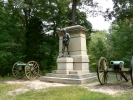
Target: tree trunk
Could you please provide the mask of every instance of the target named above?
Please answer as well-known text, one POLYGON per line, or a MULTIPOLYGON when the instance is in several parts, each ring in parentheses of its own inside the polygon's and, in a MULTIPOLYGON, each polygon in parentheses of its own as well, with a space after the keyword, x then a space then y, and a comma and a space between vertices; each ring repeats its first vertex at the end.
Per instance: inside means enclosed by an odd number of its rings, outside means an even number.
POLYGON ((71 21, 71 25, 70 23, 71 26, 75 25, 76 12, 77 0, 73 0, 72 7, 72 12, 71 21))

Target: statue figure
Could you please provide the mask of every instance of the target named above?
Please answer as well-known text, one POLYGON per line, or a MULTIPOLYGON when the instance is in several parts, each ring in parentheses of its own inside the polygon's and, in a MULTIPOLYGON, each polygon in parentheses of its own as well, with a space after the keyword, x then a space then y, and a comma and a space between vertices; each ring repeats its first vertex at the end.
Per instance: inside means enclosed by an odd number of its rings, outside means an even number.
POLYGON ((70 37, 69 32, 68 34, 64 28, 63 31, 63 35, 62 48, 62 55, 59 57, 64 57, 65 46, 67 48, 68 56, 69 58, 70 56, 69 48, 68 48, 70 40, 70 37))

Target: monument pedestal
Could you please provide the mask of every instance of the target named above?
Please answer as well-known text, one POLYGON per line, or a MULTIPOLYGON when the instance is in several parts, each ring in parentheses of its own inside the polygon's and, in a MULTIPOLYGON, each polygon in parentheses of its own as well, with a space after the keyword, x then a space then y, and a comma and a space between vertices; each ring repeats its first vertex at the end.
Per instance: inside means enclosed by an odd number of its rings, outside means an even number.
MULTIPOLYGON (((89 59, 87 54, 86 43, 86 37, 85 33, 87 30, 87 29, 79 25, 74 26, 68 27, 65 28, 70 35, 71 37, 69 45, 70 56, 72 57, 62 57, 57 59, 57 70, 52 71, 52 73, 47 73, 46 76, 41 76, 40 79, 41 81, 56 82, 62 83, 77 84, 84 84, 89 82, 96 78, 96 74, 94 73, 90 73, 89 70, 89 59)), ((62 51, 62 39, 63 35, 62 30, 58 32, 59 38, 59 55, 61 55, 62 51)), ((66 50, 64 54, 67 55, 67 54, 66 50)))
POLYGON ((69 57, 61 57, 63 58, 58 58, 57 61, 57 68, 58 70, 53 71, 53 73, 58 74, 68 74, 70 73, 68 72, 73 70, 73 58, 69 57))

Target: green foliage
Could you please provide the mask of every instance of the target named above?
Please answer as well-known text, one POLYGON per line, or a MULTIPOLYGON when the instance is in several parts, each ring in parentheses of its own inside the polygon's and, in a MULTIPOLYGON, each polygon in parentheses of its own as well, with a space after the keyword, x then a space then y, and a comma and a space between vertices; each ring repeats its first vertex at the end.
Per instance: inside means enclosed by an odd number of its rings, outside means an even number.
POLYGON ((133 0, 112 0, 114 5, 113 6, 113 11, 110 11, 109 7, 106 11, 105 17, 108 19, 108 18, 111 19, 113 18, 111 17, 116 17, 114 18, 118 21, 126 19, 132 19, 133 15, 132 11, 133 13, 133 0))
POLYGON ((39 60, 41 67, 41 68, 43 71, 43 73, 51 72, 51 71, 56 69, 56 60, 58 56, 58 43, 59 45, 58 41, 58 37, 57 36, 49 35, 51 36, 47 35, 44 35, 43 38, 44 40, 40 46, 40 48, 37 54, 40 59, 40 62, 39 60))
MULTIPOLYGON (((0 2, 0 55, 0 75, 2 75, 2 76, 7 74, 10 75, 12 66, 16 61, 20 61, 27 62, 30 60, 34 60, 38 62, 40 66, 40 70, 41 70, 43 74, 50 72, 55 69, 56 69, 56 60, 58 56, 58 50, 59 44, 58 37, 56 33, 57 29, 62 28, 69 26, 70 22, 71 10, 69 6, 71 2, 71 0, 62 0, 64 1, 56 0, 7 0, 7 2, 0 2), (47 34, 48 31, 52 31, 52 33, 51 34, 47 34)), ((87 17, 85 13, 78 10, 77 11, 76 24, 82 25, 88 29, 87 36, 87 45, 89 45, 90 38, 90 34, 92 30, 92 26, 90 22, 88 20, 87 22, 87 17)), ((89 3, 89 7, 92 2, 87 0, 85 1, 89 3)), ((81 6, 81 2, 79 5, 81 6)))
POLYGON ((6 73, 6 74, 11 72, 11 71, 10 67, 11 68, 14 61, 17 60, 22 59, 20 58, 22 55, 22 47, 23 41, 21 33, 23 28, 18 24, 17 19, 18 18, 14 17, 15 16, 11 14, 11 10, 7 7, 9 6, 3 3, 5 2, 0 2, 0 21, 1 19, 0 24, 0 72, 3 77, 4 73, 6 73))
POLYGON ((111 29, 110 27, 110 33, 111 33, 108 38, 109 42, 110 42, 110 46, 113 48, 111 49, 110 50, 112 54, 112 56, 110 53, 110 59, 119 60, 123 60, 125 63, 127 67, 129 67, 132 54, 133 54, 133 33, 132 35, 133 31, 132 24, 129 23, 131 23, 130 20, 126 20, 128 19, 121 21, 117 22, 117 24, 113 24, 112 27, 111 29))
MULTIPOLYGON (((124 18, 123 16, 123 20, 121 17, 120 20, 118 20, 113 22, 112 25, 109 30, 109 33, 105 35, 98 36, 98 34, 94 35, 96 33, 92 33, 91 37, 91 41, 89 47, 90 66, 90 68, 93 72, 95 67, 96 66, 97 66, 97 62, 100 56, 103 56, 107 58, 108 62, 108 63, 112 60, 123 60, 125 64, 124 66, 129 68, 130 67, 130 63, 131 57, 133 54, 133 23, 132 24, 133 20, 132 18, 124 18), (92 67, 93 65, 94 67, 92 67)), ((124 3, 124 1, 120 1, 122 2, 123 5, 124 3)), ((117 3, 120 2, 119 0, 117 3)), ((113 0, 116 1, 118 0, 113 0)), ((120 4, 121 6, 121 3, 120 4)))
POLYGON ((97 31, 96 33, 92 33, 91 36, 91 40, 89 46, 89 51, 87 52, 89 52, 90 66, 90 70, 92 71, 96 71, 97 65, 97 63, 100 57, 105 56, 103 57, 107 57, 107 50, 108 46, 106 40, 107 42, 107 33, 104 31, 97 31))
POLYGON ((27 26, 26 39, 26 48, 25 46, 26 52, 25 51, 26 56, 26 62, 30 61, 31 60, 39 61, 38 56, 37 58, 37 54, 40 48, 40 44, 41 45, 43 41, 43 37, 42 30, 43 29, 42 25, 42 21, 39 20, 41 19, 34 17, 33 17, 29 19, 29 22, 27 26))

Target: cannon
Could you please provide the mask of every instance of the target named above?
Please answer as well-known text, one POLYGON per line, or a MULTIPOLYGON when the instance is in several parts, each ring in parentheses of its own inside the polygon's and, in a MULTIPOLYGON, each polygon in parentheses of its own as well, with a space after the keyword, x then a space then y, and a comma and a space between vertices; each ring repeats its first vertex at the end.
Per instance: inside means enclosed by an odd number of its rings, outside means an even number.
POLYGON ((24 76, 28 77, 26 78, 31 80, 34 79, 39 76, 39 66, 37 62, 33 61, 29 61, 28 63, 24 63, 20 61, 19 61, 15 63, 14 64, 12 68, 12 72, 14 77, 18 79, 20 79, 24 77, 24 76))
POLYGON ((124 62, 122 61, 110 61, 110 65, 111 65, 114 71, 118 71, 122 70, 123 67, 124 69, 124 62))
POLYGON ((112 72, 119 73, 121 77, 125 79, 126 81, 130 81, 129 80, 126 76, 125 73, 129 73, 131 78, 131 82, 133 86, 133 57, 132 55, 131 64, 130 62, 130 67, 128 68, 124 68, 124 61, 110 61, 110 66, 109 66, 106 58, 104 57, 100 57, 100 59, 98 61, 97 72, 97 76, 100 84, 103 85, 107 83, 108 79, 108 72, 112 72))

